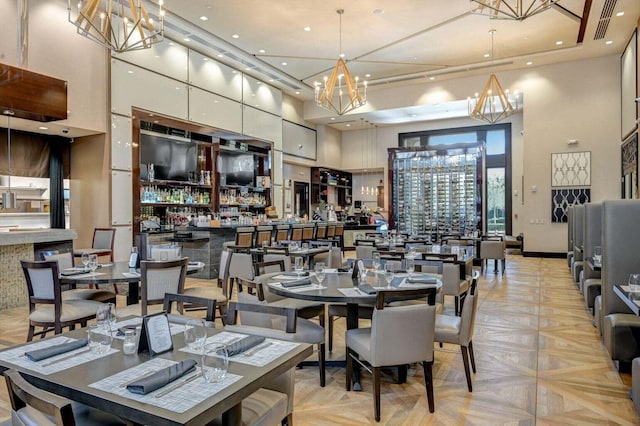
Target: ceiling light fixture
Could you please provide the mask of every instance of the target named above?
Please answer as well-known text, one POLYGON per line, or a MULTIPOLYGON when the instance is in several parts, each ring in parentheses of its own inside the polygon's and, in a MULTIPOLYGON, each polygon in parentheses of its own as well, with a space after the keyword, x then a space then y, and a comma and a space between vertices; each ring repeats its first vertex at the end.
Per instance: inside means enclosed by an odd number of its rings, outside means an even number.
POLYGON ((141 0, 78 0, 72 4, 72 0, 68 0, 68 21, 77 28, 77 33, 92 40, 105 47, 117 53, 145 49, 164 40, 164 17, 163 0, 158 0, 158 23, 154 22, 147 12, 141 0))
POLYGON ((358 85, 359 79, 356 75, 355 80, 349 71, 345 62, 342 58, 342 16, 344 12, 343 8, 336 10, 340 17, 340 56, 330 76, 324 78, 324 88, 322 83, 318 82, 314 83, 316 105, 329 111, 334 112, 338 115, 343 115, 366 104, 366 94, 367 82, 362 83, 364 88, 361 94, 358 85))
POLYGON ((474 14, 485 15, 492 19, 516 20, 521 21, 544 11, 548 9, 555 4, 560 2, 560 0, 470 0, 471 12, 474 14))
MULTIPOLYGON (((493 124, 501 120, 518 112, 518 104, 517 100, 510 96, 509 91, 504 91, 495 74, 492 73, 489 78, 481 94, 476 94, 474 98, 468 97, 468 113, 469 117, 480 121, 484 121, 493 124)), ((492 28, 490 31, 492 39, 491 57, 493 63, 494 51, 494 37, 496 30, 492 28)))

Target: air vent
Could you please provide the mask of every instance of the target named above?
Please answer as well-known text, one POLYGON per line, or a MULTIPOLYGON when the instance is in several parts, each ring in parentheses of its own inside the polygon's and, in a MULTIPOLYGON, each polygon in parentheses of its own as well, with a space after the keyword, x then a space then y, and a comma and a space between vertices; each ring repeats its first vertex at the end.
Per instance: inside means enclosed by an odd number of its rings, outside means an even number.
POLYGON ((594 40, 600 40, 605 38, 609 23, 616 5, 617 0, 606 0, 603 7, 597 27, 594 37, 594 40))

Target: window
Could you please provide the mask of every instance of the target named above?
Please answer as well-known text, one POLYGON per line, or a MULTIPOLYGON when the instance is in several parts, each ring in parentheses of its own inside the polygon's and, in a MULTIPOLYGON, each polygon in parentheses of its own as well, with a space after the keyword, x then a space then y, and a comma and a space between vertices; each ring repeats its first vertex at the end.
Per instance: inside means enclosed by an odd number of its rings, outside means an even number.
POLYGON ((505 177, 505 167, 498 168, 488 168, 486 172, 486 228, 488 232, 496 232, 500 234, 506 233, 506 211, 505 188, 506 184, 505 177))

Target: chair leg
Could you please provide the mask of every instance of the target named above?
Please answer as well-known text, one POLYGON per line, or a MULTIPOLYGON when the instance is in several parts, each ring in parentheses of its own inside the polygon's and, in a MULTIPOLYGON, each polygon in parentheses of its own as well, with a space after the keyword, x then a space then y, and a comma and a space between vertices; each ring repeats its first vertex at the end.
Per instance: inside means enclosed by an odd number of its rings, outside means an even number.
POLYGON ((459 308, 460 304, 460 300, 459 296, 454 296, 454 308, 455 316, 459 316, 459 312, 460 312, 459 308))
POLYGON ((346 370, 345 374, 346 380, 346 389, 347 391, 351 391, 351 381, 353 366, 352 364, 353 362, 351 355, 352 351, 347 347, 346 348, 346 370))
POLYGON ((329 316, 328 321, 328 350, 331 354, 333 347, 333 316, 329 316))
POLYGON ((407 379, 408 367, 408 365, 404 364, 406 365, 399 365, 398 368, 398 384, 401 384, 406 383, 407 379))
POLYGON ((468 351, 466 346, 461 346, 461 352, 463 360, 463 364, 465 371, 466 378, 469 392, 472 392, 472 386, 470 373, 469 366, 469 360, 468 351))
POLYGON ((373 385, 374 400, 374 404, 375 418, 376 422, 379 422, 381 417, 380 400, 380 367, 372 367, 373 385))
POLYGON ((284 426, 293 426, 293 420, 292 413, 290 413, 282 420, 281 425, 284 426))
POLYGON ((422 363, 423 367, 425 383, 426 390, 427 394, 429 409, 430 413, 433 413, 435 409, 434 406, 434 394, 433 390, 432 369, 433 361, 423 361, 422 363))
POLYGON ((469 341, 468 348, 469 354, 469 358, 471 362, 471 364, 472 370, 475 375, 476 371, 476 367, 473 349, 472 341, 469 341))
POLYGON ((326 380, 325 371, 325 344, 323 343, 319 345, 319 361, 320 385, 321 387, 325 387, 325 378, 326 380))
POLYGON ((34 335, 34 331, 35 327, 34 326, 30 324, 28 329, 28 333, 27 342, 29 342, 33 340, 34 335))
POLYGON ((504 275, 506 267, 506 259, 502 259, 501 264, 502 262, 502 274, 504 275))

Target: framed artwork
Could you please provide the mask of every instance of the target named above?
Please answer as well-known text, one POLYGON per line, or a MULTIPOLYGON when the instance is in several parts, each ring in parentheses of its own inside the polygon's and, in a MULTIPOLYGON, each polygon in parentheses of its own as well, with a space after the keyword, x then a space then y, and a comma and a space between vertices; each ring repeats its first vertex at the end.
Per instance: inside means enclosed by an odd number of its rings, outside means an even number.
POLYGON ((573 152, 551 153, 551 169, 552 173, 551 180, 551 187, 590 186, 591 180, 591 151, 584 151, 582 152, 573 152))
POLYGON ((637 97, 637 32, 634 31, 621 57, 621 140, 626 140, 637 127, 637 122, 638 106, 635 101, 637 97))
POLYGON ((622 166, 621 175, 622 180, 621 195, 621 199, 636 199, 640 198, 638 188, 638 141, 637 134, 635 134, 621 146, 621 162, 622 166))
POLYGON ((570 205, 578 205, 588 203, 590 200, 590 188, 569 188, 565 189, 552 189, 552 198, 551 202, 552 206, 552 223, 565 223, 568 221, 567 214, 567 210, 570 205))

